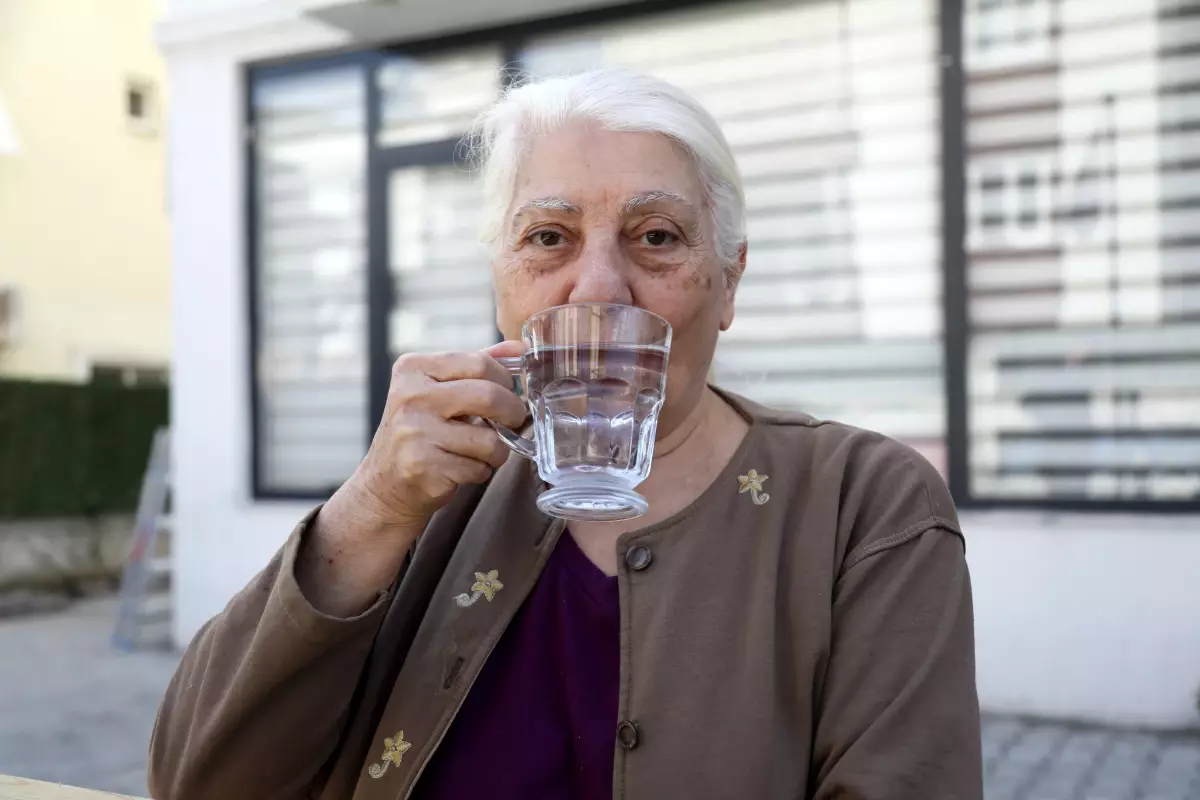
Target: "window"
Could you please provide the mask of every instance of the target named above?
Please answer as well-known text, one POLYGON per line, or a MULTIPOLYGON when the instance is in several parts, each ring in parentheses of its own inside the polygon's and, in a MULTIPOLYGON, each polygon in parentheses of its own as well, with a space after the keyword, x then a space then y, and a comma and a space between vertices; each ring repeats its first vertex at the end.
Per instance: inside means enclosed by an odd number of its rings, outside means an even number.
POLYGON ((143 88, 130 86, 127 90, 127 108, 126 113, 130 118, 140 120, 145 119, 148 113, 148 99, 143 88))
POLYGON ((396 297, 388 320, 389 360, 408 352, 481 349, 497 341, 488 256, 478 237, 482 204, 481 189, 474 175, 453 164, 399 168, 391 173, 388 181, 390 258, 388 263, 396 297))
POLYGON ((656 74, 690 90, 719 120, 745 177, 751 247, 734 327, 719 340, 714 377, 724 386, 757 400, 883 431, 917 447, 952 474, 959 502, 1044 507, 1200 506, 1200 187, 1200 30, 1194 15, 1157 10, 1158 5, 1036 0, 966 0, 962 59, 941 59, 939 3, 931 0, 745 0, 662 11, 649 5, 585 14, 614 21, 542 20, 460 48, 424 42, 251 70, 251 196, 256 492, 261 495, 323 495, 358 465, 385 399, 391 361, 404 352, 484 346, 497 338, 486 254, 477 237, 482 195, 457 143, 473 118, 497 96, 512 67, 538 76, 620 64, 656 74), (941 75, 961 63, 965 85, 963 130, 963 150, 942 153, 941 75), (966 226, 963 260, 943 265, 942 211, 965 202, 966 226), (942 297, 944 270, 962 270, 965 287, 942 297), (943 197, 942 189, 962 168, 966 197, 943 197), (942 339, 943 314, 961 323, 952 342, 942 339), (956 436, 946 442, 947 406, 956 436))
POLYGON ((1200 224, 1200 186, 1195 177, 1195 127, 1200 124, 1200 64, 1194 56, 1200 33, 1192 18, 1160 17, 1151 5, 1071 4, 1026 0, 1017 8, 978 8, 967 21, 981 26, 983 14, 1010 15, 1009 26, 1045 18, 1052 7, 1062 8, 1063 20, 1045 69, 979 76, 993 65, 972 64, 967 76, 967 139, 980 148, 968 158, 968 173, 983 175, 977 200, 985 215, 969 246, 967 268, 970 335, 966 373, 969 431, 967 446, 971 500, 1072 503, 1193 503, 1200 495, 1200 249, 1194 232, 1200 224), (1160 52, 1160 42, 1171 42, 1187 55, 1160 52))
POLYGON ((320 493, 338 486, 356 467, 368 443, 366 173, 366 133, 364 72, 358 66, 341 66, 302 73, 266 74, 253 84, 255 275, 254 306, 257 485, 264 493, 320 493))
POLYGON ((311 70, 263 68, 252 79, 254 161, 255 297, 256 488, 260 494, 320 494, 332 490, 351 474, 363 455, 384 399, 391 361, 405 352, 447 349, 479 349, 496 341, 489 272, 477 231, 482 198, 477 178, 462 162, 456 145, 476 115, 499 95, 502 73, 500 49, 490 46, 423 57, 352 55, 311 70), (367 86, 373 82, 379 102, 377 130, 368 131, 367 86), (367 218, 375 219, 379 228, 373 245, 368 235, 367 218), (381 188, 372 205, 367 202, 373 183, 381 188))
POLYGON ((483 197, 478 175, 465 163, 460 141, 478 114, 500 96, 503 62, 499 47, 485 46, 423 57, 389 56, 380 63, 377 73, 382 105, 379 137, 381 182, 384 194, 390 303, 388 308, 386 357, 388 363, 406 352, 480 349, 497 341, 488 256, 479 238, 483 197))
POLYGON ((502 58, 498 47, 488 46, 424 57, 390 56, 379 65, 377 77, 381 98, 381 121, 378 143, 382 148, 456 139, 467 131, 476 116, 498 97, 502 76, 502 58))
POLYGON ((141 135, 157 134, 158 113, 155 87, 150 80, 139 78, 128 78, 125 86, 124 111, 128 127, 131 132, 141 135))

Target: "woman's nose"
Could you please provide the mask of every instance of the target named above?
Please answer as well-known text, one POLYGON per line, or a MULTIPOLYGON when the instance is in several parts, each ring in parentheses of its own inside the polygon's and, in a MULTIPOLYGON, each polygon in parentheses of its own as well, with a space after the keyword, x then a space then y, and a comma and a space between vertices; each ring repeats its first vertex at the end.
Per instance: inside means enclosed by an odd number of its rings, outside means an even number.
POLYGON ((585 246, 578 259, 576 277, 568 299, 570 303, 597 302, 632 304, 632 295, 628 280, 628 274, 619 243, 615 241, 598 241, 594 236, 585 246))

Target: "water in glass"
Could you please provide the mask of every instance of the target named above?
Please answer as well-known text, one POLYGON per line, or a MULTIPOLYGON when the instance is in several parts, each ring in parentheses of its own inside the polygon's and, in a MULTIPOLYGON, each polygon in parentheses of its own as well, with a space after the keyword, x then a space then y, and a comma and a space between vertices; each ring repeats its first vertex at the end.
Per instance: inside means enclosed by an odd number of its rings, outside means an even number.
POLYGON ((667 348, 657 345, 589 344, 570 347, 546 347, 526 353, 524 367, 527 396, 539 445, 537 456, 540 475, 550 484, 562 487, 582 478, 591 485, 610 481, 629 491, 647 478, 652 457, 658 414, 663 401, 667 348))

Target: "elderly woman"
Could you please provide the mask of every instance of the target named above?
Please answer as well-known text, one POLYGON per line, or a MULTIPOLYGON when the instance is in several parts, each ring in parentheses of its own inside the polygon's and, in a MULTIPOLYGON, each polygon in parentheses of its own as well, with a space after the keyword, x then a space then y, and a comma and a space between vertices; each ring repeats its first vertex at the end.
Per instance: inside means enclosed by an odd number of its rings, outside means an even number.
POLYGON ((158 800, 227 799, 670 798, 970 800, 982 796, 971 599, 963 542, 951 499, 937 472, 914 452, 880 435, 797 413, 766 409, 707 383, 718 334, 734 322, 734 297, 746 263, 743 190, 731 151, 713 118, 683 91, 648 76, 602 71, 514 87, 483 117, 478 141, 482 158, 499 328, 509 340, 480 353, 406 354, 395 363, 384 418, 359 469, 322 507, 301 522, 279 554, 192 642, 165 696, 151 744, 150 786, 158 800), (543 486, 530 462, 511 456, 493 431, 472 417, 520 427, 527 413, 497 358, 522 354, 521 323, 541 309, 580 301, 632 305, 658 313, 673 325, 674 339, 652 470, 640 489, 650 513, 630 522, 564 522, 544 516, 534 503, 543 486))

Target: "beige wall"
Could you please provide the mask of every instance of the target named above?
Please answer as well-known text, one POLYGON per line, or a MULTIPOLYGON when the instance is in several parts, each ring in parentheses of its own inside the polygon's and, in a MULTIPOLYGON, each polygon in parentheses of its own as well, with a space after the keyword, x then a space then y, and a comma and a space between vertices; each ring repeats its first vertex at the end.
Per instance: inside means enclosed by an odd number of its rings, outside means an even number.
POLYGON ((19 154, 0 157, 0 284, 15 284, 21 293, 21 328, 16 346, 0 347, 0 375, 83 380, 94 361, 166 365, 170 346, 168 235, 164 182, 165 72, 151 30, 161 11, 161 0, 0 0, 0 95, 20 144, 19 154), (133 132, 126 119, 125 82, 131 77, 150 80, 157 99, 157 130, 150 135, 133 132))

